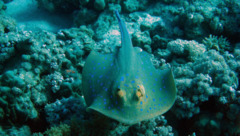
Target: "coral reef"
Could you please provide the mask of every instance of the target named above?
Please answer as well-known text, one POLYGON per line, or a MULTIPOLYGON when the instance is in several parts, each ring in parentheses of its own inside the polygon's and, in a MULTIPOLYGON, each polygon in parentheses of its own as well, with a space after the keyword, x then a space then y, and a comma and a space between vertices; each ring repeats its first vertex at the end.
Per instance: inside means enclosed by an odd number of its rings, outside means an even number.
MULTIPOLYGON (((70 126, 69 126, 66 124, 60 124, 60 125, 56 127, 52 127, 43 133, 46 135, 51 136, 57 136, 55 135, 60 136, 71 136, 71 131, 70 126)), ((36 133, 35 135, 37 135, 36 133)))
MULTIPOLYGON (((63 30, 56 35, 46 32, 35 33, 31 32, 18 32, 11 30, 10 32, 2 34, 1 39, 2 39, 1 46, 1 67, 0 85, 1 91, 1 104, 4 108, 1 108, 2 113, 1 117, 4 122, 24 122, 37 119, 42 116, 39 110, 49 102, 53 102, 58 98, 67 97, 71 96, 75 92, 80 93, 81 75, 80 73, 83 65, 83 57, 86 49, 89 52, 88 44, 90 48, 91 40, 87 37, 91 36, 91 31, 89 31, 89 35, 84 33, 78 32, 75 36, 72 30, 71 33, 67 33, 63 30), (80 38, 72 41, 71 36, 79 37, 80 38), (63 40, 57 41, 55 37, 58 37, 63 40), (85 49, 83 45, 86 45, 85 49), (54 94, 58 94, 55 97, 54 94)), ((82 31, 88 32, 88 28, 81 27, 82 31)))
POLYGON ((224 39, 221 35, 219 38, 216 36, 210 35, 209 37, 204 39, 203 42, 207 47, 208 50, 213 49, 218 50, 216 51, 224 52, 225 50, 232 51, 232 47, 231 49, 230 44, 225 37, 224 39))
POLYGON ((44 110, 46 115, 46 119, 49 124, 53 125, 60 124, 60 122, 64 123, 68 123, 63 121, 68 121, 74 116, 79 117, 77 118, 82 119, 84 118, 84 115, 82 115, 84 112, 86 108, 86 105, 84 101, 83 97, 77 97, 75 98, 71 96, 72 97, 66 98, 64 98, 60 100, 57 100, 53 103, 45 105, 44 110))
POLYGON ((55 33, 43 30, 39 31, 31 31, 18 28, 16 20, 5 13, 8 4, 12 0, 2 0, 0 4, 0 123, 0 135, 33 135, 37 136, 46 135, 126 135, 161 135, 165 136, 178 135, 240 135, 240 128, 240 89, 239 84, 240 74, 240 12, 238 0, 224 0, 220 1, 200 0, 196 1, 192 0, 163 0, 159 1, 153 0, 122 0, 37 0, 40 8, 44 8, 53 14, 57 13, 63 15, 63 13, 73 17, 75 27, 62 29, 55 33), (82 81, 82 71, 87 56, 93 50, 103 53, 112 53, 116 46, 120 46, 120 35, 116 18, 112 12, 116 9, 121 12, 121 16, 125 21, 134 45, 140 47, 152 55, 152 61, 155 67, 159 69, 166 67, 172 67, 178 91, 174 107, 164 115, 129 126, 87 111, 83 100, 81 87, 82 81))

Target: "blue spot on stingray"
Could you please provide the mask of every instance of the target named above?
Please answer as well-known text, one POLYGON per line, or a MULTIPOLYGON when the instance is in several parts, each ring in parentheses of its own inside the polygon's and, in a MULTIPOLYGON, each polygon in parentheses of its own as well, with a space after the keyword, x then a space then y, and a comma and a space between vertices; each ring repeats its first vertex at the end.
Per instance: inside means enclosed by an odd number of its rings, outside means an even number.
POLYGON ((112 68, 113 64, 112 62, 110 66, 111 66, 112 68))
POLYGON ((152 89, 153 92, 155 92, 155 89, 152 89))
POLYGON ((143 103, 141 100, 140 104, 142 105, 143 103))
POLYGON ((124 81, 124 77, 121 77, 120 81, 124 81))
POLYGON ((134 79, 133 81, 132 79, 131 83, 135 83, 134 79))
POLYGON ((151 110, 153 108, 150 107, 149 109, 151 110))
POLYGON ((143 111, 143 109, 140 109, 140 111, 143 111))
POLYGON ((155 99, 153 98, 154 103, 155 101, 155 99))
POLYGON ((90 80, 88 80, 88 82, 90 85, 92 81, 90 80))
POLYGON ((146 98, 148 98, 148 95, 146 95, 146 98))

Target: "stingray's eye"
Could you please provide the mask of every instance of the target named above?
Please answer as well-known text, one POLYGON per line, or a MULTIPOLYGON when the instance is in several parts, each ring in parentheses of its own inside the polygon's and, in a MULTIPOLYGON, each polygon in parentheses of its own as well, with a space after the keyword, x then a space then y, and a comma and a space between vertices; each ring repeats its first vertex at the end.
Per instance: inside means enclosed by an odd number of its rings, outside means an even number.
POLYGON ((125 105, 123 104, 126 103, 126 92, 123 90, 118 88, 116 92, 116 96, 119 102, 119 104, 125 105))
POLYGON ((118 88, 117 91, 117 96, 120 98, 124 97, 126 95, 125 91, 118 88))
POLYGON ((145 89, 143 85, 137 85, 136 96, 137 100, 141 100, 141 99, 145 94, 145 89))

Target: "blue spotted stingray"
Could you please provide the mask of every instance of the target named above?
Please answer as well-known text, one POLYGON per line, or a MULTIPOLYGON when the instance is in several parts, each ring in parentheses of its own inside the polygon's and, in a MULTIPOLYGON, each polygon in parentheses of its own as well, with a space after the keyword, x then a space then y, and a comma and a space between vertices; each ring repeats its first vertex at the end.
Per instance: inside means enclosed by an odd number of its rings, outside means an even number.
POLYGON ((124 21, 120 17, 119 13, 116 10, 116 15, 118 20, 121 34, 121 46, 114 53, 108 54, 103 54, 93 51, 90 54, 86 60, 83 70, 82 85, 83 93, 88 109, 96 111, 110 118, 126 124, 133 124, 162 114, 169 110, 174 103, 176 95, 176 87, 171 69, 159 70, 155 69, 150 60, 150 55, 141 49, 136 47, 133 47, 130 36, 128 32, 124 21))

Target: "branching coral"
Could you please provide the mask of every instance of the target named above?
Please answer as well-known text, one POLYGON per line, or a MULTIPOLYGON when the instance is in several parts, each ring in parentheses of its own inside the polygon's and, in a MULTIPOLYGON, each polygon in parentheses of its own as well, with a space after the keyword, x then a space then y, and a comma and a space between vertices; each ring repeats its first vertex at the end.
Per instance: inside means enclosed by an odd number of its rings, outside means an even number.
POLYGON ((214 49, 221 52, 222 54, 223 52, 229 50, 227 51, 231 50, 230 45, 230 44, 227 40, 227 38, 222 37, 224 36, 217 37, 219 36, 209 35, 210 36, 206 38, 203 40, 204 46, 205 44, 208 50, 213 49, 214 49))

